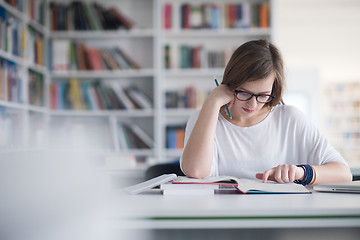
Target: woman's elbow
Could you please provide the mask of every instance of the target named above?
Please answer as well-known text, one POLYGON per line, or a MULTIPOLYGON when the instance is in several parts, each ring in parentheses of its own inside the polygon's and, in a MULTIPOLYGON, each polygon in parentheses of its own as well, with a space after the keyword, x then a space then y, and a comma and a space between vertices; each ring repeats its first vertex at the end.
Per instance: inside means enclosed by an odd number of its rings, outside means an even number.
POLYGON ((201 179, 206 177, 209 176, 210 172, 211 171, 207 171, 204 169, 202 169, 198 167, 190 166, 185 165, 187 164, 182 164, 182 170, 185 175, 190 178, 194 178, 201 179))

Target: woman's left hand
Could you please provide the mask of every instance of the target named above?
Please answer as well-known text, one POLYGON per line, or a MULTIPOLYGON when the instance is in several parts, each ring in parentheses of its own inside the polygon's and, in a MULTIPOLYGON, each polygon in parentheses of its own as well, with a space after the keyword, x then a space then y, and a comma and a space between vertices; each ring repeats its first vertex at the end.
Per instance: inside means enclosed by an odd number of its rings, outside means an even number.
POLYGON ((265 171, 264 173, 257 173, 255 178, 262 179, 263 184, 264 183, 268 181, 266 180, 270 180, 275 181, 279 183, 283 183, 294 182, 295 180, 302 179, 304 175, 304 169, 295 165, 278 165, 278 166, 265 171))

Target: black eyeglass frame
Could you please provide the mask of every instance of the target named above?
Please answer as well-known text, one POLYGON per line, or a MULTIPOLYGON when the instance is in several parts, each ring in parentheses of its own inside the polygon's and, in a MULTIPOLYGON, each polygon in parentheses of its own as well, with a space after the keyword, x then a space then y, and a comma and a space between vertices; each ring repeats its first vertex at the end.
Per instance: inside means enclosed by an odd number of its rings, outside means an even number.
POLYGON ((273 100, 275 96, 266 94, 255 94, 245 91, 238 90, 234 90, 234 93, 237 99, 241 101, 248 101, 254 97, 255 96, 257 102, 262 103, 268 103, 272 101, 273 100), (243 100, 238 98, 238 93, 245 93, 250 94, 250 97, 247 99, 243 100), (258 98, 259 97, 261 96, 265 96, 269 97, 267 101, 263 102, 264 101, 259 101, 258 98))

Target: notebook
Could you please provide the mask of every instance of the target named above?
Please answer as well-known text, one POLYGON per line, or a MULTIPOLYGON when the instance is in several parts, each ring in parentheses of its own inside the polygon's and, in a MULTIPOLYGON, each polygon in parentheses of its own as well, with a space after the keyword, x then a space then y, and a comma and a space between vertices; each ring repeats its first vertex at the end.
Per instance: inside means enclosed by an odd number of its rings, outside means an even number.
POLYGON ((316 185, 312 188, 316 191, 325 192, 330 192, 349 193, 360 193, 360 181, 351 181, 353 182, 340 183, 328 184, 324 184, 316 185))

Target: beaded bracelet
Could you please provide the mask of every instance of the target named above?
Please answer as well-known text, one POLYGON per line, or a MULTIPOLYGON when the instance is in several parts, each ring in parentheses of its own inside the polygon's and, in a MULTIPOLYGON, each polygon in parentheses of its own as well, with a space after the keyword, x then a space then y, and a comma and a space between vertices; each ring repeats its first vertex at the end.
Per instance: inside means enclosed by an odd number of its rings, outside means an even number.
POLYGON ((301 184, 305 186, 311 183, 313 178, 313 169, 311 165, 305 164, 300 164, 295 166, 300 167, 302 167, 304 171, 304 175, 302 180, 295 180, 294 183, 301 184))

